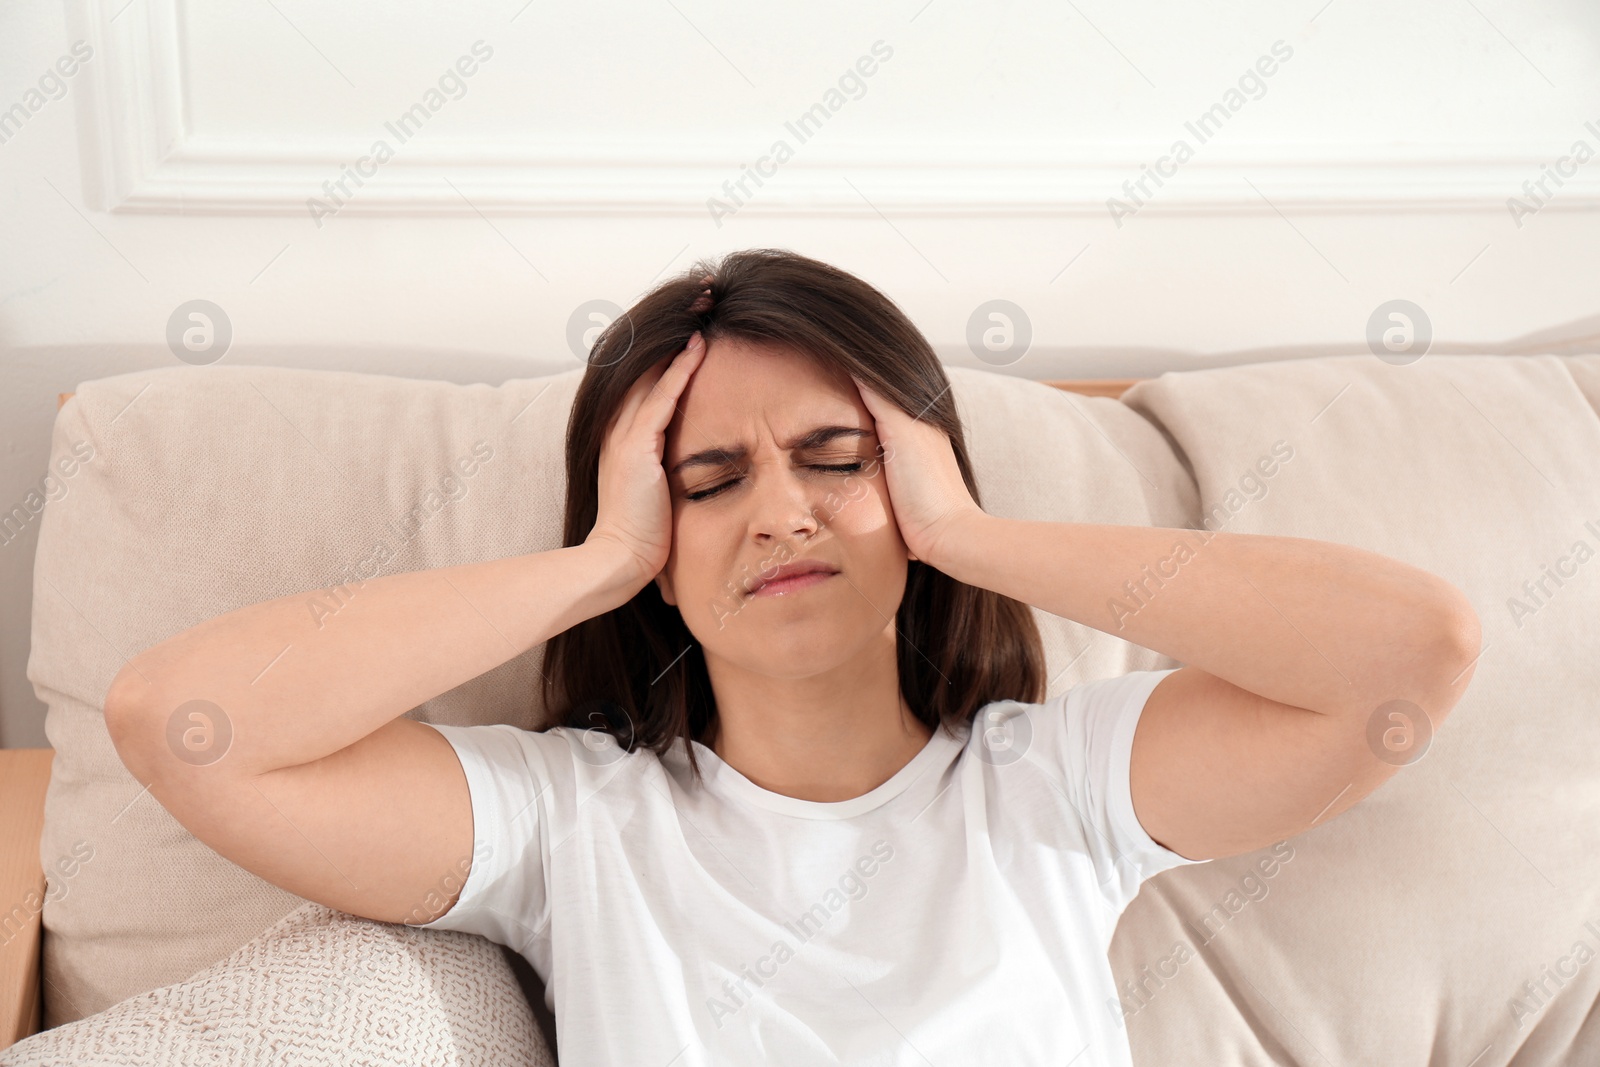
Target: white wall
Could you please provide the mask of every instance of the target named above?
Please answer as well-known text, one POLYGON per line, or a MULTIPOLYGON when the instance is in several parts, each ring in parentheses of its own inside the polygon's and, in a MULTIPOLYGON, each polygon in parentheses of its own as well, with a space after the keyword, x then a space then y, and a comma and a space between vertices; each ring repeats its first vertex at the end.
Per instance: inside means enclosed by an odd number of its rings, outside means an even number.
MULTIPOLYGON (((1045 2, 747 5, 715 0, 651 0, 591 7, 510 0, 417 10, 376 3, 80 1, 0 5, 0 509, 21 501, 43 472, 56 394, 86 379, 175 361, 164 339, 174 309, 199 297, 221 306, 234 332, 226 362, 276 362, 487 382, 569 368, 568 318, 590 299, 626 304, 695 257, 758 244, 791 247, 861 274, 905 306, 950 364, 984 366, 966 341, 973 312, 994 298, 1020 306, 1031 327, 1032 347, 999 370, 1030 377, 1135 376, 1226 363, 1367 350, 1367 320, 1387 300, 1410 299, 1432 321, 1432 353, 1578 351, 1600 348, 1600 161, 1600 10, 1579 0, 1413 0, 1397 4, 1324 3, 1045 2), (766 173, 736 201, 722 191, 753 164, 766 173), (335 201, 323 188, 359 164, 368 173, 335 201), (387 126, 415 104, 420 122, 404 139, 387 126), (820 104, 816 129, 803 139, 787 125, 820 104), (1159 163, 1161 182, 1124 192, 1159 163)), ((43 745, 42 710, 24 677, 35 521, 0 549, 0 744, 43 745)))

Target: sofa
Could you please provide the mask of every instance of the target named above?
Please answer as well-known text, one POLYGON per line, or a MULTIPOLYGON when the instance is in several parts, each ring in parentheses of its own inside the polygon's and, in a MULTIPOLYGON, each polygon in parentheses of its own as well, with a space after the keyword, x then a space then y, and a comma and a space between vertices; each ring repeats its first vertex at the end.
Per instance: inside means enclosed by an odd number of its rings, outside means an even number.
MULTIPOLYGON (((1428 356, 1404 366, 1369 356, 1325 357, 1168 373, 1135 383, 1047 383, 964 366, 948 368, 986 510, 1006 517, 1319 538, 1377 551, 1447 577, 1473 600, 1485 641, 1470 690, 1425 751, 1353 810, 1258 852, 1168 871, 1150 880, 1123 916, 1109 951, 1120 999, 1100 1007, 1126 1028, 1136 1065, 1458 1064, 1486 1067, 1600 1063, 1600 562, 1600 355, 1428 356)), ((112 750, 100 710, 108 684, 128 656, 222 611, 292 593, 314 599, 378 574, 451 565, 560 546, 565 420, 583 368, 488 386, 276 367, 222 365, 155 369, 84 382, 57 415, 50 462, 64 489, 43 514, 36 561, 30 679, 47 706, 52 756, 10 753, 0 821, 13 853, 0 878, 29 867, 46 885, 8 919, 0 1018, 21 1041, 0 1052, 0 1067, 175 1062, 202 1047, 215 1063, 405 1063, 402 1019, 429 1051, 411 1063, 553 1062, 559 1038, 542 982, 515 954, 473 936, 390 926, 328 911, 264 882, 211 852, 142 791, 112 750), (328 977, 375 955, 404 962, 394 983, 328 983, 328 977), (49 771, 41 815, 27 809, 49 771)), ((407 713, 427 722, 541 727, 537 648, 407 713)), ((1180 664, 1116 636, 1038 612, 1053 696, 1085 680, 1180 664)))

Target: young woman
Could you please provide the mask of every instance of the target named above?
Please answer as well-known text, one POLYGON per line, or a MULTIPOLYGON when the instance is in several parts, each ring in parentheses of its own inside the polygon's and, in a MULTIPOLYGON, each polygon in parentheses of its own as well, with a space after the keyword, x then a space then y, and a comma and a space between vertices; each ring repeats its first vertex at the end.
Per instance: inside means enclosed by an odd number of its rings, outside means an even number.
POLYGON ((479 933, 522 953, 546 982, 563 1064, 1128 1064, 1129 1054, 1106 953, 1119 916, 1147 877, 1174 866, 1252 851, 1302 832, 1354 805, 1416 754, 1466 689, 1479 645, 1478 619, 1460 592, 1433 574, 1363 550, 1301 538, 1211 534, 1130 613, 1122 583, 1200 539, 1167 529, 1011 520, 983 511, 947 378, 925 338, 885 296, 850 274, 793 253, 755 249, 700 266, 658 287, 600 336, 573 405, 567 436, 566 548, 372 580, 317 634, 296 595, 232 611, 141 652, 120 673, 106 699, 107 726, 126 765, 191 832, 226 858, 297 895, 370 919, 479 933), (432 726, 403 717, 411 708, 541 644, 551 729, 432 726), (1089 682, 1046 700, 1044 658, 1029 606, 1114 633, 1186 665, 1089 682), (223 759, 184 758, 168 739, 180 707, 211 702, 232 733, 223 759))

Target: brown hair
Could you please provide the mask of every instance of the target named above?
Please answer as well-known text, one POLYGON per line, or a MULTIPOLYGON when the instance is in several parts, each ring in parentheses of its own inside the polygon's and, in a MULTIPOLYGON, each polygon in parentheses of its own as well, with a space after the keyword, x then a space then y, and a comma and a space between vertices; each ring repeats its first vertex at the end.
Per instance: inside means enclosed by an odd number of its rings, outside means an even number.
MULTIPOLYGON (((597 519, 599 454, 605 433, 632 384, 657 361, 681 351, 697 328, 708 346, 719 337, 775 345, 807 355, 823 367, 853 374, 895 406, 947 432, 965 483, 981 507, 948 377, 928 342, 898 307, 875 288, 845 271, 787 250, 753 249, 730 253, 718 263, 703 260, 652 290, 598 335, 571 409, 566 441, 567 481, 564 546, 581 545, 597 519)), ((695 776, 700 774, 689 739, 703 742, 717 711, 703 655, 677 608, 665 603, 655 582, 648 583, 626 604, 553 636, 546 646, 544 696, 550 724, 599 729, 611 734, 625 751, 647 746, 662 756, 681 736, 695 776)), ((1044 649, 1030 607, 1014 599, 962 583, 920 561, 909 561, 905 591, 896 616, 900 690, 913 713, 930 728, 944 727, 953 738, 984 704, 997 700, 1042 701, 1045 687, 1044 649)))

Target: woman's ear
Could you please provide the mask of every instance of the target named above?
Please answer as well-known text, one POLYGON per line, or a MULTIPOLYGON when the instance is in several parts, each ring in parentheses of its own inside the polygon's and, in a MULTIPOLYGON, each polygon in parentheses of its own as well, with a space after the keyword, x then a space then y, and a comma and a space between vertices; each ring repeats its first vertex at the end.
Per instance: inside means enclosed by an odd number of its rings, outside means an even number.
POLYGON ((673 592, 671 581, 664 568, 653 580, 657 585, 661 596, 664 602, 671 606, 676 606, 675 596, 673 592))

